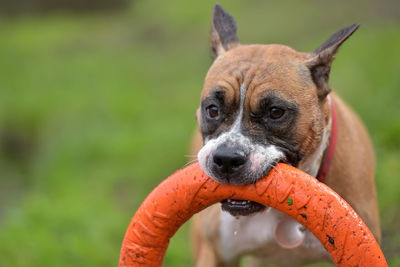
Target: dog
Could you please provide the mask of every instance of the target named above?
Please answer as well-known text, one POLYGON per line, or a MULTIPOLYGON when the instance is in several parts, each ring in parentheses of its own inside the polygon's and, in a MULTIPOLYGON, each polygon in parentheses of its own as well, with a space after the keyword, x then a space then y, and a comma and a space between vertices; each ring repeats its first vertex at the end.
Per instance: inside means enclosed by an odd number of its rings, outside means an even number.
MULTIPOLYGON (((275 44, 265 45, 243 45, 238 42, 236 21, 217 3, 213 10, 210 36, 212 53, 214 60, 206 76, 201 96, 201 103, 196 115, 199 130, 193 140, 192 151, 197 157, 203 171, 217 182, 241 185, 253 183, 264 176, 279 162, 290 164, 321 180, 347 201, 361 217, 379 242, 381 238, 374 175, 375 161, 373 148, 367 131, 359 118, 338 95, 332 92, 328 83, 332 61, 339 48, 358 28, 360 24, 354 24, 335 33, 311 53, 298 52, 288 46, 275 44)), ((254 202, 229 199, 206 209, 195 216, 192 225, 192 236, 196 266, 238 266, 242 256, 246 256, 253 267, 272 263, 281 266, 293 266, 316 261, 331 261, 330 257, 321 244, 310 232, 292 219, 276 210, 254 202)))

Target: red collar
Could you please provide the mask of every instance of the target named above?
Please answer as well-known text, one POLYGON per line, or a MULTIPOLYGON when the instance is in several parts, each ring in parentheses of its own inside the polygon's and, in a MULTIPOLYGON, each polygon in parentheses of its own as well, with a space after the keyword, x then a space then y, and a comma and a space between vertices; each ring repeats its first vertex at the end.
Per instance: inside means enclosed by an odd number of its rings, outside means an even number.
POLYGON ((335 152, 336 145, 337 139, 337 120, 336 111, 333 99, 331 97, 329 100, 331 107, 331 132, 329 140, 329 144, 327 148, 325 149, 322 161, 316 177, 320 182, 324 182, 325 179, 331 165, 335 152))

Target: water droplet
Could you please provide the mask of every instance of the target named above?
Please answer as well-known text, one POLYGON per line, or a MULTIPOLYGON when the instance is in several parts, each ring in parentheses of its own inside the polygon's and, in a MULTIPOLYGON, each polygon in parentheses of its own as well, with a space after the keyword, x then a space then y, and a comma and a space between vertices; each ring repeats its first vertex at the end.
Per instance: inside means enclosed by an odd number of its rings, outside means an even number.
POLYGON ((238 233, 237 231, 234 231, 234 232, 235 237, 238 233))

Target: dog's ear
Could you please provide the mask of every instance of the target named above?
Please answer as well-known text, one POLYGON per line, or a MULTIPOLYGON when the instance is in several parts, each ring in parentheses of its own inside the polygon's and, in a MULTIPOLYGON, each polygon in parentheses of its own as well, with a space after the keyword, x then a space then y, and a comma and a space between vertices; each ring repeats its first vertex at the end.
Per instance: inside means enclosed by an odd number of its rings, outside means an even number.
POLYGON ((217 3, 214 7, 212 14, 210 39, 213 59, 226 51, 238 45, 239 45, 239 40, 237 36, 236 37, 237 27, 236 22, 233 17, 222 8, 222 6, 217 3))
POLYGON ((329 76, 330 71, 332 62, 336 53, 343 42, 349 38, 358 28, 360 24, 354 24, 339 31, 334 34, 326 41, 320 46, 311 53, 310 58, 306 62, 307 67, 310 69, 313 79, 318 89, 318 95, 319 99, 323 99, 329 94, 331 90, 328 84, 329 76))

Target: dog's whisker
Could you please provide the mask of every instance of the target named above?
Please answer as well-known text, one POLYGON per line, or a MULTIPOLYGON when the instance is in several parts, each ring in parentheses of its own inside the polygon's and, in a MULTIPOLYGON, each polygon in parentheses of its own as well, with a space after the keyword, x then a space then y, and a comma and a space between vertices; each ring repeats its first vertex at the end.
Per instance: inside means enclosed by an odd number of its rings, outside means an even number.
POLYGON ((184 168, 188 166, 193 163, 197 162, 199 160, 197 158, 193 160, 188 161, 185 165, 184 163, 184 166, 181 168, 184 168))

